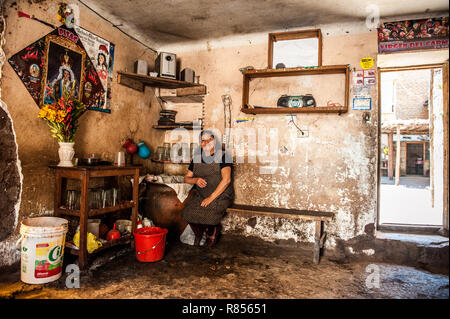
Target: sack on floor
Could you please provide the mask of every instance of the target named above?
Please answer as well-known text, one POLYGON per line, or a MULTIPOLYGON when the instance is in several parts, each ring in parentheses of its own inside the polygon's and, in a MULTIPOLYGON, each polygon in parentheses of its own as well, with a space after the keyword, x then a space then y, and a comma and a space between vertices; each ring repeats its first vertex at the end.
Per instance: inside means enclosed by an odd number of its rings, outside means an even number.
MULTIPOLYGON (((192 245, 194 245, 195 237, 195 235, 191 228, 189 224, 188 224, 183 232, 180 236, 180 241, 185 244, 192 245)), ((204 245, 204 244, 206 240, 205 234, 200 242, 200 245, 204 245)))

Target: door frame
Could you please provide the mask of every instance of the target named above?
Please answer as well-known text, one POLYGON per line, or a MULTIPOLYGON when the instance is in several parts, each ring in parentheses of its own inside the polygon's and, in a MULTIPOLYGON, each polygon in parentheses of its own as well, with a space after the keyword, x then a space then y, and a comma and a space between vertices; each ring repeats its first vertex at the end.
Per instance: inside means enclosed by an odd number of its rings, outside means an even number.
POLYGON ((411 66, 395 67, 385 67, 383 68, 377 67, 377 98, 378 102, 377 113, 377 120, 378 124, 377 131, 377 171, 376 175, 377 185, 377 193, 376 198, 377 202, 376 209, 376 230, 404 233, 438 234, 449 237, 449 213, 448 209, 449 199, 449 190, 448 186, 449 178, 448 174, 449 160, 448 144, 449 140, 448 122, 449 110, 449 101, 448 97, 449 87, 449 65, 447 61, 446 63, 428 64, 411 66), (380 225, 380 196, 381 158, 380 159, 381 146, 381 73, 412 70, 430 69, 441 68, 443 72, 443 106, 444 114, 443 119, 444 123, 444 165, 443 170, 444 178, 443 227, 423 225, 395 224, 386 224, 380 225))

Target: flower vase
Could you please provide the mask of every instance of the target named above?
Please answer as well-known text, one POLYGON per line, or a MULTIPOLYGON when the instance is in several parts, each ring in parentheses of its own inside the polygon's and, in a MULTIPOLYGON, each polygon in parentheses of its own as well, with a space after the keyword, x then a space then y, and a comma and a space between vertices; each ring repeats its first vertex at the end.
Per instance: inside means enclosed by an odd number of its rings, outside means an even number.
POLYGON ((75 153, 74 148, 74 142, 59 142, 59 148, 58 152, 60 161, 58 165, 58 166, 63 167, 72 167, 74 166, 72 160, 75 153))

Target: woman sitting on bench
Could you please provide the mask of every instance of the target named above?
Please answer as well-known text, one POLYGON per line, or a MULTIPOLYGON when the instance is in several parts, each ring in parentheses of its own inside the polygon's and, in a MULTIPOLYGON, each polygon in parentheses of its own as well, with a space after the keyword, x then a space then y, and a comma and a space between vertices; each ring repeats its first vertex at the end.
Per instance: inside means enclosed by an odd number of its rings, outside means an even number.
POLYGON ((205 130, 200 133, 200 152, 195 153, 188 169, 188 171, 184 178, 185 183, 194 184, 194 195, 187 203, 182 212, 183 219, 189 223, 195 235, 195 240, 194 245, 199 246, 204 233, 206 233, 207 240, 205 246, 212 247, 216 242, 220 233, 220 223, 225 213, 225 210, 233 203, 234 193, 231 178, 232 162, 227 163, 225 153, 222 148, 219 140, 215 138, 212 131, 205 130))

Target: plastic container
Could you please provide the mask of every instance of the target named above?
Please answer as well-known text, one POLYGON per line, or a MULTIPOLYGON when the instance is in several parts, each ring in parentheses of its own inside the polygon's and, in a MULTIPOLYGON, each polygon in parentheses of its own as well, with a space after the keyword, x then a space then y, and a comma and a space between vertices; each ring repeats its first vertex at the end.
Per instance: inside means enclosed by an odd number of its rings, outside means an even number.
POLYGON ((115 221, 116 228, 122 235, 128 232, 129 233, 131 233, 132 226, 132 222, 133 221, 124 219, 120 219, 115 221))
POLYGON ((24 219, 21 224, 20 231, 21 237, 19 240, 21 243, 21 280, 26 283, 31 284, 42 284, 57 280, 61 277, 62 273, 63 256, 64 252, 65 238, 68 228, 68 220, 56 217, 37 217, 24 219))
MULTIPOLYGON (((87 231, 91 233, 97 237, 98 239, 99 237, 99 229, 101 221, 101 219, 88 219, 87 231)), ((80 226, 78 226, 76 230, 76 232, 79 232, 80 226)))
POLYGON ((137 260, 143 262, 155 262, 161 260, 164 256, 166 237, 168 230, 164 228, 156 227, 143 227, 134 231, 136 255, 137 260))

